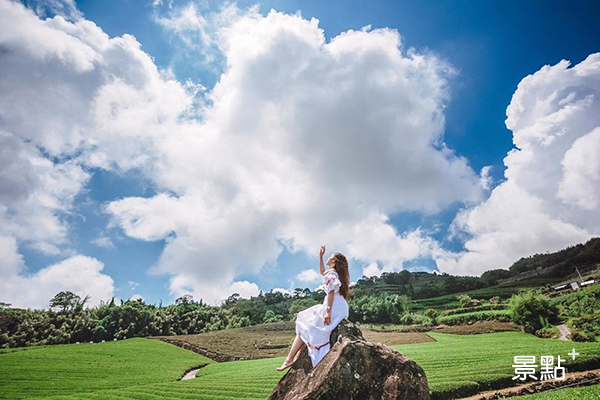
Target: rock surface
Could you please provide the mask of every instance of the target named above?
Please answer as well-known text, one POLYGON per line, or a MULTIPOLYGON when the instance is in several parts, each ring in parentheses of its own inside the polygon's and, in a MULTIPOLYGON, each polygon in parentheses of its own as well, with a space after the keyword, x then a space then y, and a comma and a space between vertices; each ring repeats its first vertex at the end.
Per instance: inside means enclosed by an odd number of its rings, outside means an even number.
POLYGON ((349 400, 430 400, 427 379, 423 370, 417 363, 386 345, 366 341, 358 328, 348 320, 344 318, 332 332, 330 339, 331 349, 319 363, 313 368, 305 346, 297 360, 277 384, 268 400, 308 400, 317 399, 326 400, 330 399, 349 400))

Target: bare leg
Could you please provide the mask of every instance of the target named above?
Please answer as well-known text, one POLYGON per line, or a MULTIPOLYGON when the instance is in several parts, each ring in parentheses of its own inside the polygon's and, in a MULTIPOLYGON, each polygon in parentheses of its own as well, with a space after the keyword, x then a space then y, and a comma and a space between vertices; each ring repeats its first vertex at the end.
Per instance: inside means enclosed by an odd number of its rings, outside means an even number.
POLYGON ((292 359, 297 354, 304 346, 304 342, 302 341, 301 336, 297 334, 293 343, 292 347, 291 347, 288 355, 288 359, 292 359))
POLYGON ((282 366, 277 369, 280 370, 284 370, 286 365, 291 365, 296 359, 296 357, 295 357, 304 346, 305 345, 301 338, 299 334, 297 334, 286 359, 282 365, 282 366))

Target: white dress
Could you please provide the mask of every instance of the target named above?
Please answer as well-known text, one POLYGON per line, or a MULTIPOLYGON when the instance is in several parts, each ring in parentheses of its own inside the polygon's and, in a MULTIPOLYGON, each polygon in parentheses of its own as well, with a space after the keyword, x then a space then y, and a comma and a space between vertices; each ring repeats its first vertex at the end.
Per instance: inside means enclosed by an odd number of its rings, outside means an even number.
POLYGON ((300 335, 307 348, 313 366, 314 368, 330 349, 330 334, 341 321, 349 316, 349 307, 345 298, 338 292, 341 285, 337 272, 330 268, 323 277, 323 287, 326 293, 334 290, 334 297, 331 309, 331 323, 326 325, 324 322, 324 317, 327 305, 327 300, 328 296, 325 296, 323 303, 311 307, 298 313, 296 320, 296 333, 300 335))

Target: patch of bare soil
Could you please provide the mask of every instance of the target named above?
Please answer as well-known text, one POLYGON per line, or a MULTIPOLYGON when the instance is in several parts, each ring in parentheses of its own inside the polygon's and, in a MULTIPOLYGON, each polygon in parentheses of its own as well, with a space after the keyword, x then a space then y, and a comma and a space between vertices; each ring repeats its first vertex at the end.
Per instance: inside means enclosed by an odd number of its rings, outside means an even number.
POLYGON ((396 332, 408 333, 409 332, 427 332, 432 330, 432 325, 421 325, 417 324, 411 325, 403 325, 387 324, 379 326, 375 324, 368 324, 360 327, 361 330, 368 329, 372 331, 385 333, 396 332))
POLYGON ((434 342, 435 340, 425 333, 421 332, 384 332, 374 331, 364 328, 360 328, 366 340, 370 342, 385 344, 389 346, 392 345, 411 344, 429 342, 434 342))
MULTIPOLYGON (((218 362, 237 360, 257 359, 286 356, 296 334, 295 329, 295 321, 286 321, 218 331, 189 335, 165 336, 150 336, 149 338, 165 341, 201 354, 218 362)), ((428 342, 434 341, 431 337, 422 332, 377 332, 366 328, 359 327, 367 341, 391 345, 395 345, 428 342)))
POLYGON ((451 326, 441 325, 436 328, 435 332, 447 333, 463 335, 477 334, 510 331, 520 331, 519 325, 513 322, 485 321, 478 321, 470 324, 451 326))
POLYGON ((600 369, 586 371, 569 373, 565 374, 565 380, 549 380, 538 382, 534 382, 504 389, 484 392, 468 397, 459 400, 496 400, 516 396, 527 395, 567 386, 578 383, 582 383, 581 386, 586 386, 594 384, 598 384, 600 376, 600 369))

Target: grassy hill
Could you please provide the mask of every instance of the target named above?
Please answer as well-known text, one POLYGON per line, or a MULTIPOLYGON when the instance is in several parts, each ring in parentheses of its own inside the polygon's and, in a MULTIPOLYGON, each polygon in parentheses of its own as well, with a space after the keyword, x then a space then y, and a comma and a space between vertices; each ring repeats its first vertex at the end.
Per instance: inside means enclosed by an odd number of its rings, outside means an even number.
POLYGON ((141 338, 133 338, 115 342, 71 344, 39 346, 0 350, 0 399, 30 398, 72 394, 80 398, 82 392, 96 392, 116 388, 123 388, 163 382, 173 382, 181 378, 184 372, 190 368, 214 363, 209 359, 197 354, 163 342, 141 338))

